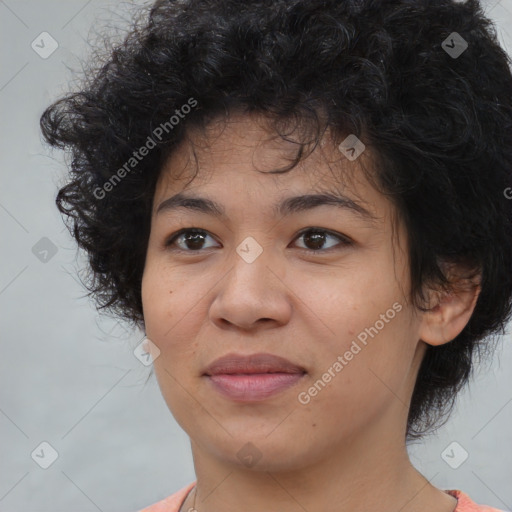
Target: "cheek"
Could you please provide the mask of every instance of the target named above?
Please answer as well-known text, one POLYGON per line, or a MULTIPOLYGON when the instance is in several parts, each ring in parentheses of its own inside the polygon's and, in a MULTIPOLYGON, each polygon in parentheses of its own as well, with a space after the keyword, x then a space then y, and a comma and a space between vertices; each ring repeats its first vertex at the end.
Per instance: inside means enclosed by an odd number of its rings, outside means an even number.
POLYGON ((142 281, 141 290, 144 318, 147 336, 163 351, 175 343, 175 335, 180 326, 180 320, 185 320, 191 298, 186 298, 191 289, 175 277, 175 273, 170 269, 158 264, 148 257, 142 281))
POLYGON ((321 410, 332 411, 334 422, 350 425, 353 420, 347 421, 350 416, 357 425, 361 421, 369 422, 383 412, 397 400, 407 404, 409 376, 415 348, 414 335, 409 325, 406 308, 402 306, 401 311, 397 312, 393 309, 376 309, 377 315, 360 315, 356 321, 359 325, 345 336, 341 334, 337 342, 330 344, 322 359, 323 365, 312 380, 319 389, 318 396, 320 400, 316 406, 321 410), (379 318, 380 312, 393 311, 384 317, 388 322, 379 318), (322 386, 328 380, 330 388, 322 386))
POLYGON ((302 283, 300 288, 294 287, 294 291, 317 319, 317 323, 322 332, 337 345, 349 336, 356 336, 379 321, 378 327, 382 327, 381 315, 385 315, 385 320, 391 322, 400 314, 392 306, 396 303, 404 303, 403 298, 397 283, 387 277, 394 272, 381 272, 379 268, 363 265, 359 267, 344 268, 328 275, 315 275, 293 281, 302 283))
POLYGON ((367 266, 365 272, 346 272, 342 278, 326 280, 315 279, 314 282, 306 283, 305 290, 311 290, 304 301, 317 315, 318 336, 314 351, 317 363, 313 380, 319 379, 334 383, 330 386, 337 399, 358 406, 353 397, 374 393, 386 392, 385 384, 379 381, 379 377, 393 389, 399 388, 410 367, 416 343, 414 325, 411 321, 411 312, 406 305, 405 300, 393 272, 382 273, 370 271, 367 266))
MULTIPOLYGON (((403 329, 403 321, 399 319, 400 313, 376 334, 368 328, 361 317, 358 321, 363 328, 353 334, 341 335, 326 347, 318 347, 317 355, 318 359, 314 372, 305 386, 298 390, 295 400, 305 418, 312 418, 312 424, 317 418, 322 427, 317 434, 317 441, 322 444, 327 439, 335 439, 356 432, 365 425, 375 424, 389 410, 402 411, 402 404, 407 403, 407 385, 410 366, 413 355, 406 340, 403 329), (362 332, 366 337, 366 342, 362 343, 356 336, 362 332)), ((329 450, 329 442, 324 449, 329 450)))
POLYGON ((148 259, 142 281, 141 289, 146 335, 159 349, 160 353, 153 363, 156 378, 164 399, 175 418, 183 428, 187 426, 191 416, 200 415, 200 411, 196 409, 196 402, 190 399, 189 393, 194 393, 190 380, 195 368, 198 351, 196 331, 198 327, 198 314, 200 314, 200 296, 193 286, 181 279, 176 271, 154 263, 148 259))

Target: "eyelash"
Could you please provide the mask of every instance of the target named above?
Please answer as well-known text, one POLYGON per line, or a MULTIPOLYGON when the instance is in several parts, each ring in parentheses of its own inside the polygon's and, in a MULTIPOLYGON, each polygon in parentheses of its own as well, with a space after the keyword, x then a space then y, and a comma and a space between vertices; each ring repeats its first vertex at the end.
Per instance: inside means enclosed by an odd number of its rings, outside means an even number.
MULTIPOLYGON (((199 253, 205 249, 191 250, 176 248, 170 248, 181 235, 192 234, 203 234, 211 236, 207 231, 199 228, 184 228, 172 234, 165 242, 164 246, 174 251, 184 253, 199 253)), ((294 239, 295 240, 308 233, 314 233, 327 234, 327 235, 338 239, 341 243, 341 247, 353 245, 353 241, 345 236, 322 228, 312 227, 308 227, 308 228, 301 230, 294 239)), ((336 250, 336 245, 325 250, 321 249, 315 250, 314 249, 300 248, 298 249, 309 253, 322 253, 331 252, 332 250, 336 250)))

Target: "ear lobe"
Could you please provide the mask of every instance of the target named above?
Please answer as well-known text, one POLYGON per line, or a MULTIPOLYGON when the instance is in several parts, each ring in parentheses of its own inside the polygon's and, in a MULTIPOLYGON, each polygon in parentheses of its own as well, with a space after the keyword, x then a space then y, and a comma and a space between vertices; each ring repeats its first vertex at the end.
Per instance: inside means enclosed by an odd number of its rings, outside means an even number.
POLYGON ((419 332, 421 340, 430 345, 437 346, 445 344, 451 341, 460 334, 469 321, 476 305, 481 289, 480 284, 471 283, 464 287, 458 287, 453 289, 449 292, 445 292, 438 296, 437 304, 432 308, 422 313, 422 319, 419 332))

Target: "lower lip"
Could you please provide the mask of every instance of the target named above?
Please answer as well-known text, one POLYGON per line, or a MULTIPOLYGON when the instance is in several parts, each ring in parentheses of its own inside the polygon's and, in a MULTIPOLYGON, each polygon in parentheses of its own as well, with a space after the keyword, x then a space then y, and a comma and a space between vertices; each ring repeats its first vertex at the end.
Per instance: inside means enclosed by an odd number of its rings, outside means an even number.
POLYGON ((263 374, 222 374, 207 376, 208 380, 212 383, 215 389, 225 396, 232 400, 246 402, 264 400, 296 384, 306 374, 300 373, 265 373, 263 374))

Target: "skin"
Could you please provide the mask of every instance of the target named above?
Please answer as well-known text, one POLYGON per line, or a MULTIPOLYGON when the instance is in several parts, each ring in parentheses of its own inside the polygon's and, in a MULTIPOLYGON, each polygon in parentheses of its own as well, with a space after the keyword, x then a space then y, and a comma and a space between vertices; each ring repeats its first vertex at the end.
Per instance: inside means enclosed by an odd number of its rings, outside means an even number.
POLYGON ((405 446, 405 430, 409 403, 418 369, 427 344, 438 345, 453 339, 465 326, 473 310, 479 289, 445 296, 432 292, 432 310, 423 314, 408 301, 409 284, 406 231, 398 219, 393 229, 395 207, 364 178, 360 165, 371 166, 371 149, 349 162, 328 138, 302 163, 285 174, 260 173, 288 165, 297 147, 272 134, 261 116, 239 114, 213 124, 205 134, 193 130, 166 162, 155 191, 152 222, 142 286, 143 309, 147 336, 161 352, 153 363, 161 392, 173 416, 190 437, 197 483, 179 510, 188 511, 194 505, 199 512, 272 512, 379 511, 384 512, 454 511, 457 500, 431 485, 410 463, 405 446), (202 375, 204 368, 216 358, 231 352, 246 354, 270 351, 306 368, 307 373, 300 384, 258 403, 237 403, 219 394, 202 375), (329 204, 288 216, 275 216, 272 206, 287 197, 326 190, 344 194, 368 210, 375 217, 371 220, 329 204), (397 302, 403 307, 305 406, 297 400, 298 393, 308 390, 347 351, 358 334, 374 324, 397 302), (227 219, 183 209, 155 213, 160 202, 181 191, 215 200, 225 208, 227 219), (250 235, 264 250, 253 263, 247 263, 235 250, 250 235), (206 230, 202 243, 183 239, 166 248, 165 241, 183 227, 206 230), (345 244, 328 232, 319 242, 297 234, 305 228, 322 228, 349 238, 353 243, 345 244), (237 456, 237 452, 250 441, 262 457, 250 468, 237 456), (196 168, 194 151, 199 165, 199 174, 190 182, 196 168))

